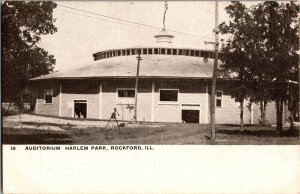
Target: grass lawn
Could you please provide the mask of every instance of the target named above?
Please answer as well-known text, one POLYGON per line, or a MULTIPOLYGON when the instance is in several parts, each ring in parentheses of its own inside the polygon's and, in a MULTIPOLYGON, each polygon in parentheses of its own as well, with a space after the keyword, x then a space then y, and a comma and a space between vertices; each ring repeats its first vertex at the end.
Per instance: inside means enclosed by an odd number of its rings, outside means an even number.
MULTIPOLYGON (((102 145, 117 144, 125 145, 136 144, 210 144, 210 141, 205 137, 210 135, 209 125, 199 124, 151 124, 127 125, 119 130, 105 130, 105 126, 106 122, 102 121, 85 121, 57 119, 52 122, 50 118, 32 115, 26 115, 23 122, 23 129, 17 128, 18 122, 15 116, 3 117, 2 139, 4 144, 98 144, 102 145)), ((246 126, 245 131, 241 133, 238 125, 217 125, 216 141, 215 144, 244 145, 254 144, 269 145, 283 145, 287 144, 300 145, 299 131, 298 127, 298 135, 281 137, 276 135, 275 127, 269 126, 246 126)))

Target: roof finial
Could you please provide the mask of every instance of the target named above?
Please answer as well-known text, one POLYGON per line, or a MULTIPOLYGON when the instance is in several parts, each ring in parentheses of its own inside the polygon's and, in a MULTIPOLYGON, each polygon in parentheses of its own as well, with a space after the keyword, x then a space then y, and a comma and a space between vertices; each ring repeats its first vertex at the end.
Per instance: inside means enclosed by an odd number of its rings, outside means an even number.
POLYGON ((168 4, 166 0, 165 3, 165 9, 163 19, 163 27, 162 31, 165 31, 165 22, 166 18, 165 18, 167 10, 168 10, 168 4))

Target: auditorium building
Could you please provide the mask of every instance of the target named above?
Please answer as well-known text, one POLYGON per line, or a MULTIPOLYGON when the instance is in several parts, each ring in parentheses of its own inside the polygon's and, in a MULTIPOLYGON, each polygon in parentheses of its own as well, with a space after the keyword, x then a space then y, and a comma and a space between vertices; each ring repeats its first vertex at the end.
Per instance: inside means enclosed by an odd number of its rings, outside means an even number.
MULTIPOLYGON (((109 119, 114 107, 119 112, 118 120, 129 121, 133 119, 134 112, 135 87, 137 68, 137 55, 141 55, 137 97, 137 121, 154 122, 199 123, 206 124, 210 122, 210 89, 214 59, 214 51, 201 50, 194 48, 185 48, 175 47, 172 42, 173 35, 163 32, 155 36, 156 40, 153 45, 106 50, 93 54, 94 60, 92 64, 75 69, 55 72, 32 79, 32 84, 36 90, 37 96, 34 112, 39 115, 48 115, 61 117, 86 118, 104 120, 109 119)), ((216 100, 216 123, 239 124, 240 107, 238 103, 232 99, 226 89, 227 81, 219 79, 217 83, 216 100)), ((254 124, 259 122, 260 116, 259 106, 253 104, 249 108, 245 106, 249 103, 245 102, 244 119, 245 124, 254 124)), ((276 119, 274 103, 268 103, 266 120, 270 123, 275 123, 276 119)))

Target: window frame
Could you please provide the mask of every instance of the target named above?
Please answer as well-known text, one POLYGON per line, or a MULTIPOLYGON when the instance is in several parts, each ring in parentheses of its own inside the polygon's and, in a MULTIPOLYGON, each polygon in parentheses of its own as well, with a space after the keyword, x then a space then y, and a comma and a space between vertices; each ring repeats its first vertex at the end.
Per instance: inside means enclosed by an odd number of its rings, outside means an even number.
POLYGON ((88 115, 88 99, 72 99, 73 104, 72 107, 72 113, 71 117, 74 118, 77 118, 75 117, 74 117, 75 111, 75 101, 77 101, 76 103, 86 103, 86 118, 82 118, 85 119, 89 118, 88 115), (81 102, 77 102, 79 101, 81 101, 81 102))
POLYGON ((159 91, 159 97, 158 95, 159 99, 158 103, 159 101, 159 104, 166 104, 179 105, 179 89, 175 89, 165 88, 160 88, 159 91), (173 90, 177 91, 177 101, 161 101, 160 99, 161 91, 164 90, 173 90))
POLYGON ((53 104, 53 89, 46 89, 48 90, 44 90, 43 95, 43 104, 48 105, 46 104, 50 105, 53 104), (46 100, 46 92, 51 92, 52 93, 51 102, 52 103, 47 103, 46 100))
MULTIPOLYGON (((134 104, 135 94, 136 96, 135 89, 136 88, 117 88, 116 91, 116 104, 120 105, 124 105, 125 104, 119 101, 123 101, 120 99, 124 99, 122 100, 126 99, 134 102, 129 104, 131 105, 134 104), (119 90, 133 90, 134 92, 134 97, 119 97, 119 90)), ((124 103, 127 104, 129 103, 124 103)))
POLYGON ((223 91, 221 90, 216 90, 215 103, 215 107, 218 108, 222 108, 223 106, 223 91), (217 106, 217 100, 221 100, 221 106, 217 106), (219 97, 217 96, 218 92, 221 92, 221 96, 219 97))

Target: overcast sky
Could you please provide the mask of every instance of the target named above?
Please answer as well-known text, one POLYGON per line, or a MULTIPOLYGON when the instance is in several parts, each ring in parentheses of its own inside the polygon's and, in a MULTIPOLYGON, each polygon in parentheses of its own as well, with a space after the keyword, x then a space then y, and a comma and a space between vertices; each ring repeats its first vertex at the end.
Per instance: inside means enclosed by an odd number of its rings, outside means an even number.
MULTIPOLYGON (((162 28, 163 25, 164 1, 102 1, 96 2, 90 1, 86 2, 82 1, 67 2, 61 1, 57 1, 58 6, 54 12, 54 17, 57 19, 55 23, 58 29, 56 33, 52 35, 43 36, 40 46, 46 49, 49 53, 54 55, 57 60, 55 70, 72 68, 89 64, 93 62, 92 54, 99 51, 112 48, 122 48, 140 45, 150 45, 155 43, 154 35, 160 32, 160 30, 138 26, 132 24, 126 25, 122 22, 66 8, 58 5, 62 5, 104 15, 162 28)), ((175 37, 173 41, 176 45, 184 47, 196 47, 200 49, 213 49, 212 45, 205 45, 204 40, 213 42, 214 38, 213 30, 215 23, 215 2, 211 1, 169 1, 166 16, 166 29, 178 31, 196 35, 201 37, 184 35, 172 32, 175 37)), ((219 3, 219 20, 221 22, 229 19, 224 9, 229 3, 223 1, 219 3)))

